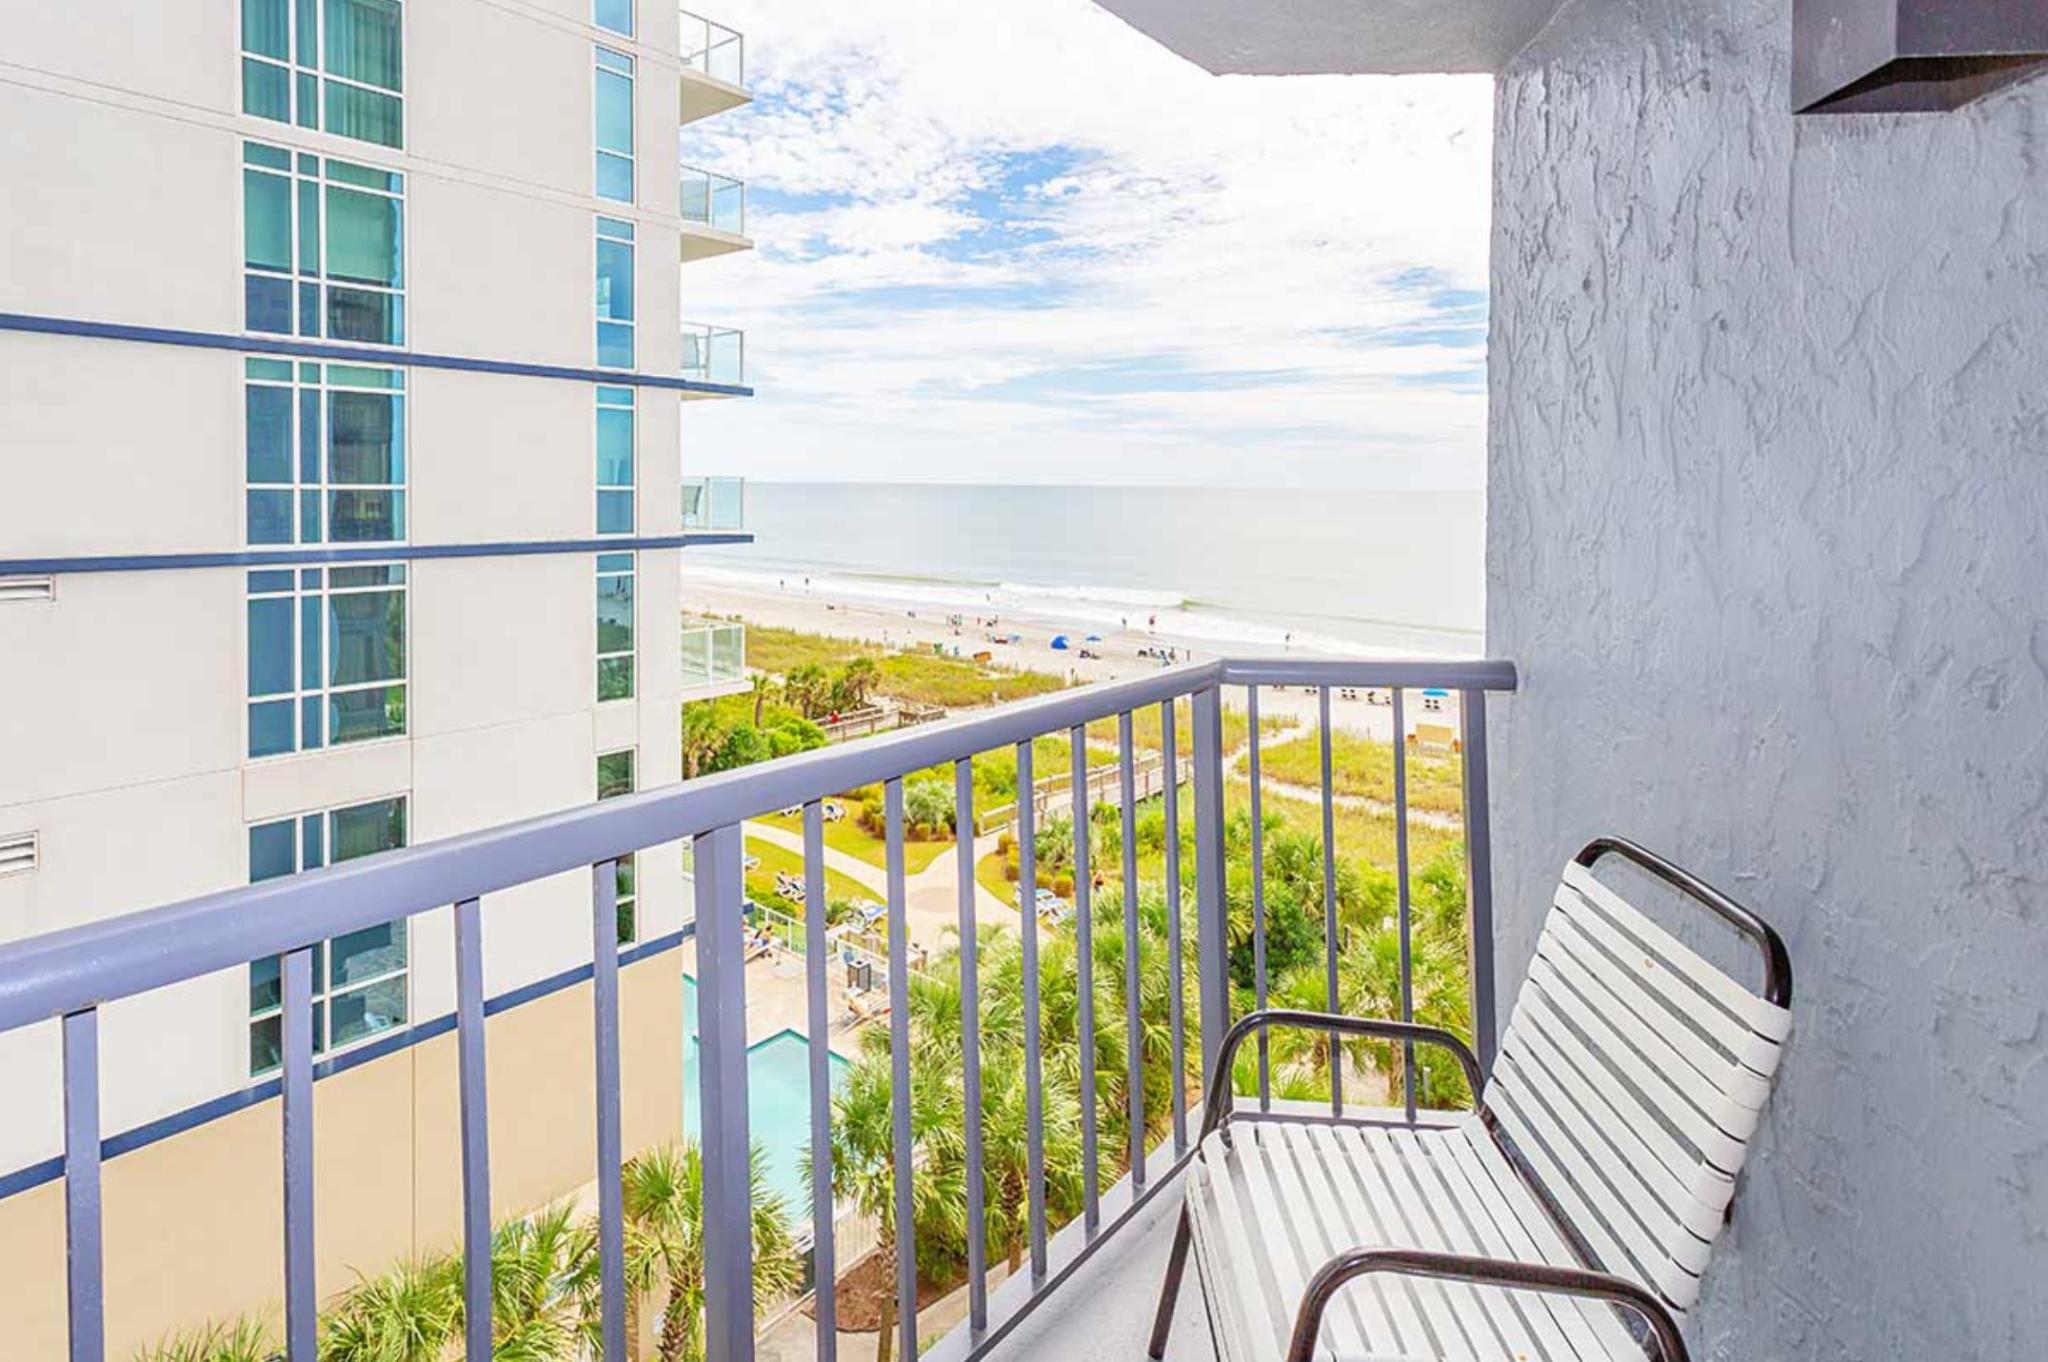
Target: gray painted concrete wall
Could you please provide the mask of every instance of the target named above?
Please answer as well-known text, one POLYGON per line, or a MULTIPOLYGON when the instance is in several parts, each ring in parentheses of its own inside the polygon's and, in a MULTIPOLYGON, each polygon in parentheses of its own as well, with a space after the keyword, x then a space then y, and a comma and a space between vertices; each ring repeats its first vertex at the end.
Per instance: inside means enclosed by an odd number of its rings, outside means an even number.
POLYGON ((1558 867, 1587 835, 1612 828, 1663 850, 1754 905, 1786 930, 1797 971, 1797 1030, 1759 1152, 1689 1334, 1706 1358, 2021 1358, 2048 1341, 2048 470, 2048 82, 2037 81, 1954 115, 1794 121, 1786 114, 1790 0, 1574 0, 1502 78, 1497 117, 1489 528, 1489 650, 1522 665, 1525 689, 1501 709, 1494 761, 1503 997, 1513 996, 1558 867))

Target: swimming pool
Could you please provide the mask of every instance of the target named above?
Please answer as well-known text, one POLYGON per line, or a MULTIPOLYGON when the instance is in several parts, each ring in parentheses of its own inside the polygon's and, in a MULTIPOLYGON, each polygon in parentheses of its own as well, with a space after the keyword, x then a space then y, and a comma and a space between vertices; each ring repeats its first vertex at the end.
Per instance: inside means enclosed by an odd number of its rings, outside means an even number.
MULTIPOLYGON (((748 1100, 751 1138, 764 1149, 769 1184, 787 1199, 795 1222, 807 1224, 810 1195, 801 1157, 809 1143, 810 1119, 808 1038, 796 1029, 785 1029, 748 1047, 748 1100)), ((697 983, 686 973, 683 985, 684 1035, 684 1134, 692 1142, 700 1138, 698 1093, 700 1044, 697 1032, 697 983)), ((830 1061, 832 1089, 838 1091, 850 1062, 835 1054, 830 1061)))

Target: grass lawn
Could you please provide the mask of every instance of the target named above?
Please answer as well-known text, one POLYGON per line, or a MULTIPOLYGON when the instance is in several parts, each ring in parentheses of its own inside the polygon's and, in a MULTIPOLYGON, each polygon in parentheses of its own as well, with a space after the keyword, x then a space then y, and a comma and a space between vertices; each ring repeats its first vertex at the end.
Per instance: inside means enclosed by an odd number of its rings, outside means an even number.
MULTIPOLYGON (((1160 705, 1149 705, 1133 712, 1133 741, 1135 750, 1153 752, 1163 751, 1163 741, 1160 705)), ((1246 710, 1225 704, 1221 723, 1224 752, 1234 751, 1247 741, 1249 726, 1246 710)), ((1190 701, 1183 699, 1176 702, 1176 742, 1182 762, 1187 761, 1192 753, 1192 709, 1190 701)), ((1096 721, 1089 726, 1089 738, 1094 741, 1113 744, 1119 741, 1119 726, 1115 718, 1096 721)), ((1261 718, 1261 731, 1269 733, 1289 727, 1289 722, 1284 716, 1268 715, 1261 718)))
POLYGON ((1004 859, 999 853, 990 853, 977 861, 975 873, 977 882, 1004 903, 1012 906, 1016 905, 1017 884, 1004 877, 1004 859))
MULTIPOLYGON (((1339 856, 1361 860, 1389 871, 1396 869, 1395 817, 1389 813, 1338 806, 1334 811, 1335 842, 1339 856)), ((1262 812, 1279 816, 1287 827, 1321 837, 1322 813, 1320 802, 1290 798, 1268 790, 1262 794, 1262 812)), ((1411 821, 1408 828, 1409 854, 1411 874, 1441 851, 1462 841, 1458 832, 1411 821)), ((1241 779, 1226 780, 1226 807, 1232 810, 1249 807, 1249 783, 1241 779)))
POLYGON ((876 644, 774 627, 749 625, 747 633, 748 662, 752 667, 781 677, 804 665, 817 665, 830 673, 857 657, 872 657, 879 667, 878 693, 905 702, 964 708, 1020 699, 1064 689, 1064 681, 1054 676, 925 652, 890 650, 876 644))
MULTIPOLYGON (((760 864, 745 873, 744 880, 748 896, 763 904, 802 917, 801 906, 784 899, 775 890, 775 878, 778 872, 785 872, 800 879, 804 876, 804 859, 800 854, 759 838, 747 838, 745 845, 746 853, 759 858, 760 864)), ((874 899, 880 897, 856 880, 828 866, 825 871, 827 901, 874 899)))
MULTIPOLYGON (((1391 745, 1341 730, 1334 734, 1332 748, 1332 788, 1338 793, 1393 803, 1393 755, 1391 745)), ((1463 813, 1462 756, 1446 752, 1410 752, 1405 767, 1410 808, 1455 815, 1463 813)), ((1261 751, 1262 772, 1267 776, 1293 785, 1320 788, 1320 735, 1312 732, 1261 751)), ((1249 754, 1238 759, 1233 770, 1240 776, 1248 776, 1249 754)))
MULTIPOLYGON (((873 836, 855 822, 853 809, 849 808, 847 817, 837 821, 827 821, 824 825, 824 841, 827 846, 855 857, 879 869, 886 869, 886 846, 883 840, 873 836)), ((954 846, 951 841, 920 841, 907 839, 904 844, 906 875, 916 875, 954 846)), ((778 814, 754 820, 802 836, 802 815, 787 817, 778 814)), ((852 803, 842 797, 841 804, 852 803)))

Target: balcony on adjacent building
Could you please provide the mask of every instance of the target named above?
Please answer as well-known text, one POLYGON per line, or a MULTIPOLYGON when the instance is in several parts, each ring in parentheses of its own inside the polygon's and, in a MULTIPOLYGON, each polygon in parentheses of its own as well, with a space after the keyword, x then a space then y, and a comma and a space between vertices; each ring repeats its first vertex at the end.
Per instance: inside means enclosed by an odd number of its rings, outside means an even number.
POLYGON ((686 10, 681 12, 681 123, 691 123, 749 102, 752 94, 745 88, 744 37, 739 32, 686 10))
POLYGON ((712 533, 736 533, 745 531, 745 478, 709 476, 684 479, 682 486, 682 524, 685 531, 712 533))
POLYGON ((707 621, 685 624, 681 636, 682 649, 681 672, 685 700, 702 699, 746 689, 749 685, 745 662, 745 625, 736 622, 707 621))
POLYGON ((752 244, 746 235, 745 187, 743 181, 708 170, 686 165, 680 168, 681 257, 684 262, 750 249, 752 244))
POLYGON ((687 322, 682 327, 681 375, 684 379, 698 383, 738 387, 744 383, 744 335, 739 329, 687 322))

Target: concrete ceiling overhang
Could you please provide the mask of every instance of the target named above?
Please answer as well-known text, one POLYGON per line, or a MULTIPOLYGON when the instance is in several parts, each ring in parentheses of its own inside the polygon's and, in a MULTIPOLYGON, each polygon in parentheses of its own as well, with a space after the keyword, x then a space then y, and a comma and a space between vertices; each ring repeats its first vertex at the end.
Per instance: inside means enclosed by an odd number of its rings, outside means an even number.
POLYGON ((1103 7, 1170 49, 1214 73, 1268 75, 1358 73, 1498 72, 1529 42, 1560 7, 1563 0, 1097 0, 1103 7))

